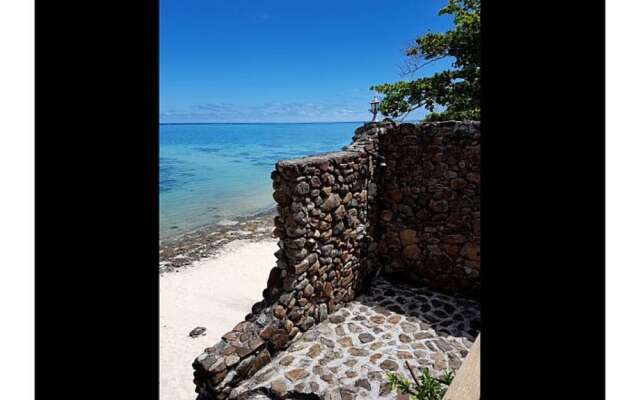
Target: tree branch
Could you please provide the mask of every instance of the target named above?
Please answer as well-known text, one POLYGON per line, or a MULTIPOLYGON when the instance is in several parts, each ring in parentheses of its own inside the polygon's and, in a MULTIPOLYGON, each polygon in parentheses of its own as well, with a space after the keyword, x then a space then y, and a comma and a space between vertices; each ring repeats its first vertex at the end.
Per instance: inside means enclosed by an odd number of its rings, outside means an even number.
POLYGON ((405 67, 404 71, 401 67, 401 72, 403 76, 411 75, 413 74, 422 68, 432 63, 440 60, 446 57, 446 55, 441 55, 443 56, 440 56, 418 65, 418 62, 414 63, 410 61, 406 61, 405 63, 405 67))
POLYGON ((406 366, 410 373, 417 387, 418 386, 419 388, 420 384, 418 380, 414 374, 412 369, 408 361, 406 359, 405 362, 406 366))
POLYGON ((423 102, 422 102, 416 105, 404 114, 399 120, 399 122, 403 122, 404 119, 413 111, 427 104, 423 102))

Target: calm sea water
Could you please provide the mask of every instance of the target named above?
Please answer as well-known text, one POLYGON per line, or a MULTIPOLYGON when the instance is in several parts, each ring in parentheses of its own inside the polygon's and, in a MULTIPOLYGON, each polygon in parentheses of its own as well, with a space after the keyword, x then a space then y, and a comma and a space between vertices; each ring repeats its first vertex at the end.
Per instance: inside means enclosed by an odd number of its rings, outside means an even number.
POLYGON ((350 143, 354 130, 362 123, 319 123, 309 124, 160 124, 160 238, 168 238, 210 224, 221 223, 269 209, 275 205, 272 195, 271 171, 278 160, 337 150, 350 143))

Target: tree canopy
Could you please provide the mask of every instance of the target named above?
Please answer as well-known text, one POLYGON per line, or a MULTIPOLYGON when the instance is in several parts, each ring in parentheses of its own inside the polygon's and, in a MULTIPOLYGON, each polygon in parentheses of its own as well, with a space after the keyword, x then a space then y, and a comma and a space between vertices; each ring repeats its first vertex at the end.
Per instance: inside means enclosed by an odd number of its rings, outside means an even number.
POLYGON ((395 118, 405 115, 416 109, 424 107, 428 113, 424 120, 431 121, 454 120, 480 120, 480 0, 449 0, 448 4, 440 10, 438 15, 451 14, 454 18, 454 28, 446 32, 429 32, 417 38, 414 44, 405 51, 409 58, 405 74, 412 74, 429 64, 442 59, 453 58, 451 68, 435 73, 429 77, 424 77, 411 81, 402 81, 371 86, 371 89, 383 95, 379 110, 383 115, 395 118), (436 112, 436 108, 443 111, 436 112))

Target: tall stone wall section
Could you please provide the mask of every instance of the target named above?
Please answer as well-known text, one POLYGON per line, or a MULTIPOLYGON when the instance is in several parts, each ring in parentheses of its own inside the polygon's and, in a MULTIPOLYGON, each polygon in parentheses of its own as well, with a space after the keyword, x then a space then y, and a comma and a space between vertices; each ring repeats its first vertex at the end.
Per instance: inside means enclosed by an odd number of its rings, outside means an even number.
POLYGON ((275 198, 278 203, 279 215, 275 220, 276 228, 274 233, 280 240, 279 244, 277 273, 281 279, 272 279, 276 285, 268 287, 285 297, 274 309, 275 315, 296 329, 303 329, 324 318, 339 306, 352 299, 362 286, 364 277, 370 272, 366 258, 366 242, 364 238, 368 235, 367 189, 370 171, 368 155, 358 152, 338 152, 331 155, 279 162, 274 176, 275 198))
POLYGON ((357 129, 351 144, 341 151, 292 160, 279 161, 272 175, 275 199, 277 203, 278 215, 275 219, 274 235, 278 238, 277 264, 270 272, 262 301, 254 305, 250 314, 214 346, 205 350, 193 363, 196 388, 200 400, 233 398, 237 394, 233 390, 237 383, 253 375, 298 336, 358 295, 377 267, 372 258, 377 220, 377 201, 375 188, 376 166, 377 137, 395 125, 391 123, 371 123, 357 129))
POLYGON ((379 223, 380 237, 377 243, 377 260, 384 273, 407 280, 415 284, 423 284, 436 289, 478 294, 480 287, 480 125, 476 122, 439 122, 441 123, 402 124, 379 136, 379 153, 385 158, 386 168, 380 170, 380 214, 379 223))

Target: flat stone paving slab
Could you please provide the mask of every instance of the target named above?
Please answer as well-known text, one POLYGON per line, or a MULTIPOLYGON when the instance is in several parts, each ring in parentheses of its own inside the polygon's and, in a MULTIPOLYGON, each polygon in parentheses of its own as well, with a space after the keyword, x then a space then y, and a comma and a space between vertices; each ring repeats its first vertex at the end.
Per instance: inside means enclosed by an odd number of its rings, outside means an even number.
POLYGON ((372 283, 369 292, 360 296, 296 339, 293 343, 253 376, 234 389, 232 397, 262 388, 277 396, 295 393, 313 393, 322 399, 340 400, 357 399, 395 399, 397 394, 391 391, 383 374, 388 371, 397 372, 410 379, 405 360, 418 375, 419 369, 428 368, 432 375, 440 376, 447 370, 457 371, 479 332, 480 318, 479 303, 469 299, 454 297, 429 290, 390 282, 378 276, 372 283))

